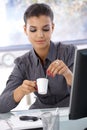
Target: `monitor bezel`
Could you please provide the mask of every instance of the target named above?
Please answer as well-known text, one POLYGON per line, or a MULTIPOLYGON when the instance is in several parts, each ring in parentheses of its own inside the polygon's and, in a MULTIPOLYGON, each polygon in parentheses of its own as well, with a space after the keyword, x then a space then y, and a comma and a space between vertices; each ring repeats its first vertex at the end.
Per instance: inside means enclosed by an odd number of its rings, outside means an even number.
POLYGON ((73 112, 73 108, 71 107, 73 107, 74 93, 75 89, 74 91, 75 87, 74 89, 75 85, 74 87, 75 78, 74 80, 76 72, 77 64, 76 65, 77 61, 76 63, 78 56, 77 58, 77 54, 79 51, 86 50, 87 50, 87 44, 82 44, 84 45, 77 45, 75 51, 75 56, 74 63, 73 74, 73 78, 71 88, 70 100, 69 111, 69 119, 75 120, 73 119, 79 119, 85 117, 87 117, 87 115, 82 114, 84 115, 78 115, 73 112))

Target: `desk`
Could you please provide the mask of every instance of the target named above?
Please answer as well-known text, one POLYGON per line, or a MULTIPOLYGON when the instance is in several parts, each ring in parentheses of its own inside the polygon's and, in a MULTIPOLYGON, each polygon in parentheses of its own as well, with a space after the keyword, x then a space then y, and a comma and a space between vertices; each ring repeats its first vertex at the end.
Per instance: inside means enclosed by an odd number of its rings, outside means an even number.
MULTIPOLYGON (((68 114, 66 112, 68 109, 69 108, 60 108, 59 111, 59 130, 85 130, 83 129, 87 127, 87 118, 84 118, 76 120, 69 120, 68 118, 68 114), (62 114, 62 111, 65 111, 65 115, 63 112, 62 114)), ((17 115, 15 116, 24 115, 22 114, 26 115, 29 114, 27 115, 32 115, 33 112, 33 114, 36 113, 41 113, 51 111, 55 111, 55 109, 36 109, 32 110, 28 110, 18 111, 13 111, 8 113, 2 114, 0 114, 0 120, 6 120, 12 118, 10 117, 17 115)))

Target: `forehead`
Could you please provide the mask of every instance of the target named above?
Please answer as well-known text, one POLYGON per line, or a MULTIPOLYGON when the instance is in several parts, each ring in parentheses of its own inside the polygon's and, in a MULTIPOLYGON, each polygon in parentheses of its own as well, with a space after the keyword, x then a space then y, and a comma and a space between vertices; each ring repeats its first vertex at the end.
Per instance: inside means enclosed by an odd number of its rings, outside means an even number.
POLYGON ((42 15, 38 17, 34 16, 31 17, 27 19, 27 24, 30 26, 43 26, 48 24, 52 24, 52 22, 49 16, 42 15))

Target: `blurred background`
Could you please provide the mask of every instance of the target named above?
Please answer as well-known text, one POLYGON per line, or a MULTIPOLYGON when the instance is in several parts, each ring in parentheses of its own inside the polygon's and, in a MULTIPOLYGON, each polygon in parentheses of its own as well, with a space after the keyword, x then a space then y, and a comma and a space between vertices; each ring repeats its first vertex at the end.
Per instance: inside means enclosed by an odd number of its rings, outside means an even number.
MULTIPOLYGON (((65 44, 73 43, 74 44, 82 44, 87 43, 87 0, 0 0, 0 75, 0 94, 1 94, 6 85, 6 82, 14 66, 14 59, 19 56, 23 54, 28 51, 31 47, 31 45, 27 39, 27 38, 23 31, 23 27, 24 23, 23 19, 23 15, 26 8, 33 3, 45 3, 49 5, 52 9, 54 13, 54 17, 55 29, 52 38, 53 41, 64 41, 65 44)), ((34 102, 35 98, 33 94, 29 95, 31 96, 25 96, 16 109, 26 109, 34 102)))

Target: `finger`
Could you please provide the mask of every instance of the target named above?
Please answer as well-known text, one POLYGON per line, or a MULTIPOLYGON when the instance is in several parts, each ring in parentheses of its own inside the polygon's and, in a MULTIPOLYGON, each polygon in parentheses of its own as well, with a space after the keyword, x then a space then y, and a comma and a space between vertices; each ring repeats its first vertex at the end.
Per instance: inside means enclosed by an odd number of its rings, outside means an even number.
POLYGON ((27 89, 31 91, 32 92, 34 92, 36 89, 36 81, 32 81, 26 80, 22 83, 28 87, 27 89))
POLYGON ((64 75, 67 71, 68 67, 67 69, 67 66, 65 66, 61 69, 60 70, 58 73, 64 75))
POLYGON ((24 80, 24 82, 23 83, 27 85, 35 87, 36 85, 36 81, 34 81, 24 80))
POLYGON ((59 61, 54 62, 56 63, 56 66, 53 72, 54 77, 55 75, 60 73, 59 72, 65 65, 63 62, 58 60, 59 61))
POLYGON ((35 88, 31 88, 29 87, 28 89, 24 89, 25 94, 28 94, 36 91, 36 89, 35 88))
POLYGON ((54 69, 53 73, 53 77, 57 74, 63 74, 64 71, 65 73, 66 66, 63 61, 59 61, 58 63, 59 65, 54 69))
POLYGON ((64 67, 62 66, 58 66, 58 68, 57 66, 53 72, 53 77, 57 74, 59 74, 60 70, 64 67))
POLYGON ((21 86, 22 91, 24 91, 24 93, 28 93, 29 92, 29 88, 28 85, 27 85, 23 83, 21 86))
POLYGON ((31 86, 32 85, 27 85, 23 83, 22 85, 22 89, 26 94, 32 92, 36 91, 35 87, 31 86))
POLYGON ((58 66, 59 65, 59 61, 58 63, 59 60, 55 60, 57 61, 52 62, 49 66, 47 70, 47 74, 49 75, 53 75, 52 74, 58 66))
POLYGON ((51 76, 54 76, 54 73, 58 72, 56 71, 58 67, 56 64, 50 71, 51 76))

